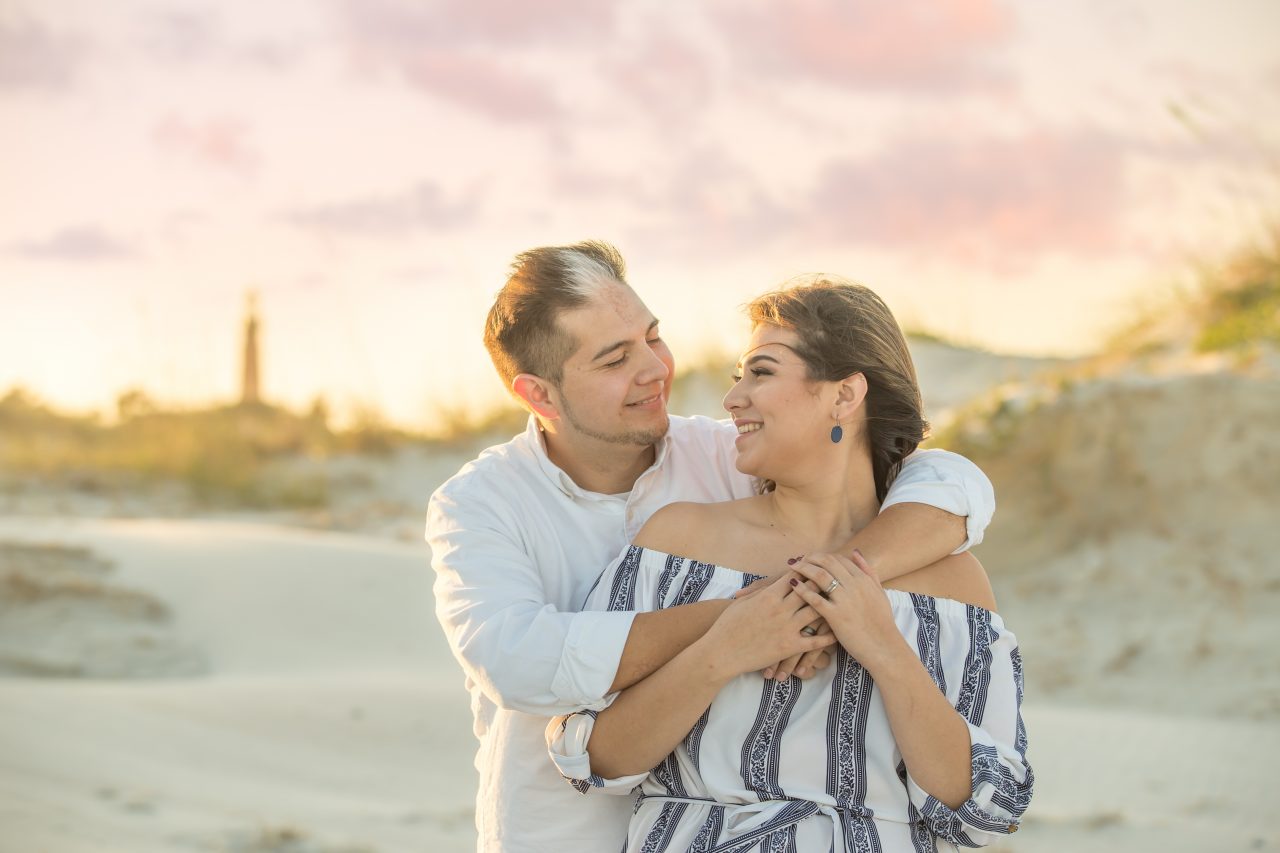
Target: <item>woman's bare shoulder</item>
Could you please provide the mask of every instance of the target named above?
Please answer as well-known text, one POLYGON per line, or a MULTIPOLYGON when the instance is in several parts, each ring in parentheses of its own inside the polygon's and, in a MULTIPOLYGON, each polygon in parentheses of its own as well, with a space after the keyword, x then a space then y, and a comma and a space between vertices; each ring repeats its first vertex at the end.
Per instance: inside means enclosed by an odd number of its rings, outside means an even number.
POLYGON ((715 545, 713 540, 724 530, 724 522, 734 516, 736 501, 712 503, 678 502, 666 505, 653 514, 635 537, 633 544, 649 549, 683 556, 696 557, 715 545))
POLYGON ((930 565, 887 582, 885 587, 941 598, 951 599, 985 608, 993 612, 997 611, 997 603, 987 574, 983 566, 973 554, 965 552, 948 556, 930 565))

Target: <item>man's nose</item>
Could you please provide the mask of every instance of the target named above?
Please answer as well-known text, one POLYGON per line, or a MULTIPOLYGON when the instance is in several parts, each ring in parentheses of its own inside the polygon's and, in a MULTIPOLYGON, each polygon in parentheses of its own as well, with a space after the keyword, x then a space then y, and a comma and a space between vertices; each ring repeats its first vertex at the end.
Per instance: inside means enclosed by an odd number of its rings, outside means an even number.
POLYGON ((656 381, 665 381, 671 372, 665 361, 653 350, 648 350, 650 357, 649 362, 644 365, 644 369, 637 376, 637 383, 641 385, 656 381))

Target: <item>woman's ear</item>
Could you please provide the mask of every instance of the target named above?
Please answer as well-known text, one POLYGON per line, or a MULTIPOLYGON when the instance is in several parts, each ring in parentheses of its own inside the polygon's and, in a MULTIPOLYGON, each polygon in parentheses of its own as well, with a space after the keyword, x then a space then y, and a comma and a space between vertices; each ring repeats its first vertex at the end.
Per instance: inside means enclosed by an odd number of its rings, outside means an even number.
POLYGON ((862 372, 858 372, 840 381, 837 388, 836 407, 836 418, 842 422, 850 418, 863 406, 868 390, 868 384, 865 376, 862 372))
POLYGON ((545 380, 533 374, 518 374, 512 381, 512 391, 534 415, 543 420, 557 420, 560 416, 552 394, 552 386, 545 380))

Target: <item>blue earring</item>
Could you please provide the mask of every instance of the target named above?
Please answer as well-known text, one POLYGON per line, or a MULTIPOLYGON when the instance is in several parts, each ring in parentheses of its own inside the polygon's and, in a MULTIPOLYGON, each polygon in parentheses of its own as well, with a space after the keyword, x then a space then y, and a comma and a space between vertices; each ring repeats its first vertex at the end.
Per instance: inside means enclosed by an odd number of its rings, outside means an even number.
POLYGON ((843 430, 840 424, 838 423, 832 427, 830 434, 831 443, 838 443, 841 441, 843 434, 843 430))

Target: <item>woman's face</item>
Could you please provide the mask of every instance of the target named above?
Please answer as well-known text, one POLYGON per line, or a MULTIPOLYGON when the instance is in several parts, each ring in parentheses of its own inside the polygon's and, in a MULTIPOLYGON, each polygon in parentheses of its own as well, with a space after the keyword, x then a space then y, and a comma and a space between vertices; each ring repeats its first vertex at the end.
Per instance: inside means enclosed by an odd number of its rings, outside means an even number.
POLYGON ((815 382, 809 379, 805 363, 794 350, 799 340, 794 332, 774 326, 758 325, 754 331, 746 350, 738 363, 733 386, 724 399, 723 405, 733 418, 738 429, 736 466, 741 472, 776 481, 779 473, 803 476, 804 468, 822 463, 822 454, 815 451, 829 441, 830 430, 834 423, 835 383, 815 382))

